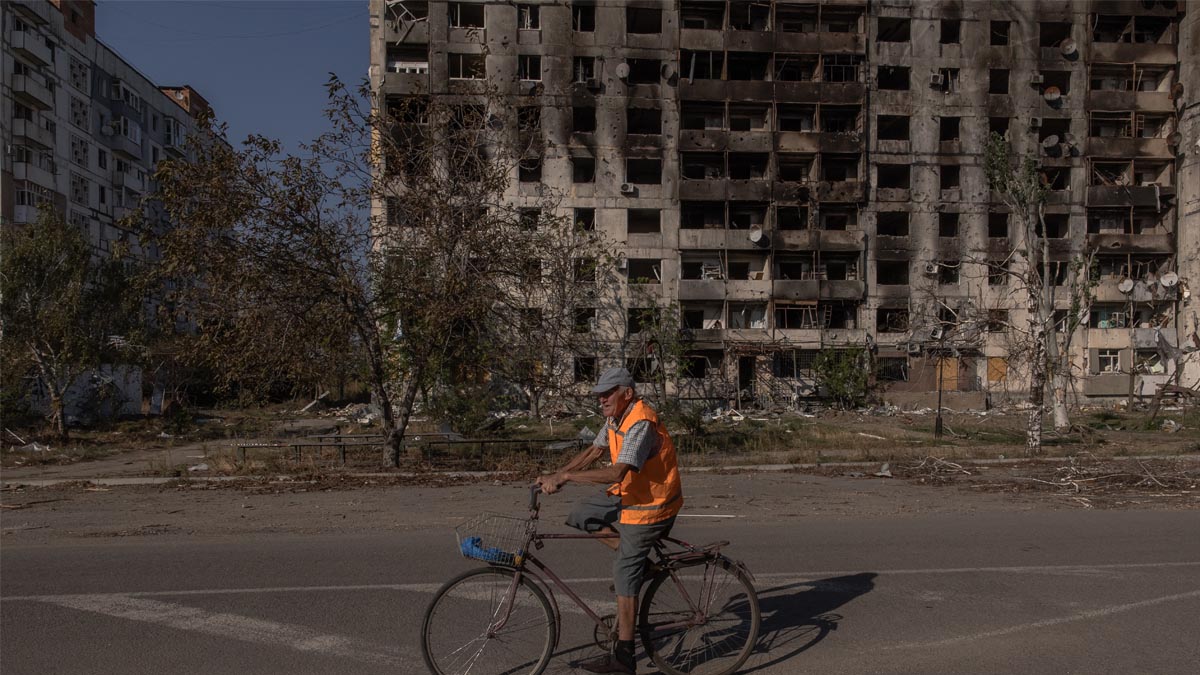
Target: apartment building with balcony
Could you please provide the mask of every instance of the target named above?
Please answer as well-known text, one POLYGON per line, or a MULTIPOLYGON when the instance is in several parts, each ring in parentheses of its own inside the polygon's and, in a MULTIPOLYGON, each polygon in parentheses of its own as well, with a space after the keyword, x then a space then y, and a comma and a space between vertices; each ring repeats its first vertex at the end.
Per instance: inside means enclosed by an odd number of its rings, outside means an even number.
POLYGON ((86 232, 97 253, 105 254, 116 241, 128 243, 132 255, 153 255, 142 248, 135 233, 121 227, 121 220, 152 188, 150 177, 161 158, 182 156, 186 136, 196 129, 196 116, 209 105, 191 87, 159 87, 99 40, 95 33, 95 3, 90 0, 16 0, 0 5, 4 55, 0 67, 5 75, 0 93, 0 134, 6 149, 0 179, 0 217, 5 225, 35 222, 40 205, 50 203, 86 232))
POLYGON ((545 149, 537 171, 513 176, 516 197, 543 184, 564 192, 563 209, 620 243, 624 257, 620 305, 593 308, 612 327, 610 353, 579 355, 588 364, 612 365, 626 358, 647 303, 678 310, 690 346, 680 393, 776 405, 816 394, 812 367, 819 350, 863 346, 875 353, 875 374, 897 400, 942 388, 978 399, 1022 396, 1026 377, 1013 327, 1025 322, 1024 300, 1005 271, 1018 236, 1002 201, 989 191, 982 165, 990 133, 1005 134, 1017 152, 1034 154, 1047 192, 1046 227, 1055 274, 1064 279, 1072 260, 1094 254, 1095 303, 1072 343, 1080 396, 1101 397, 1150 392, 1172 374, 1172 349, 1191 350, 1196 318, 1185 320, 1200 240, 1200 176, 1196 158, 1197 12, 1180 2, 1074 1, 969 3, 833 0, 821 2, 710 0, 497 3, 372 0, 371 79, 382 97, 470 95, 472 80, 487 78, 507 92, 516 108, 538 108, 545 149))

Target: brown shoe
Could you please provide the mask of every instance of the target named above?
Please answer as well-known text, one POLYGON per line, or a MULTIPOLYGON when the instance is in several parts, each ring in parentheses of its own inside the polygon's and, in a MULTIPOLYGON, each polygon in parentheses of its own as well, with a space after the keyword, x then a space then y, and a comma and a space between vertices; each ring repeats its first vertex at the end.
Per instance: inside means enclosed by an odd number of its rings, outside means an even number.
POLYGON ((593 673, 623 673, 629 675, 636 675, 636 669, 634 665, 624 663, 615 656, 611 654, 607 654, 603 656, 580 664, 579 667, 586 671, 593 673))

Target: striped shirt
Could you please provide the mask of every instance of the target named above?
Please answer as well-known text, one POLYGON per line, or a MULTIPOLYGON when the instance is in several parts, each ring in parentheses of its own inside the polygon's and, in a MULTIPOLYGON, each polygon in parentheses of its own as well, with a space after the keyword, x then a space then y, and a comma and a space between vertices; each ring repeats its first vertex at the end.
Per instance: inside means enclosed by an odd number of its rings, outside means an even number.
MULTIPOLYGON (((636 423, 625 433, 620 452, 616 463, 623 463, 628 465, 635 471, 640 470, 646 461, 657 453, 660 443, 658 434, 654 433, 653 426, 649 420, 643 420, 636 423)), ((620 420, 608 419, 605 425, 601 429, 592 444, 603 449, 609 449, 608 434, 609 430, 618 430, 625 417, 633 408, 636 400, 627 407, 620 420)))

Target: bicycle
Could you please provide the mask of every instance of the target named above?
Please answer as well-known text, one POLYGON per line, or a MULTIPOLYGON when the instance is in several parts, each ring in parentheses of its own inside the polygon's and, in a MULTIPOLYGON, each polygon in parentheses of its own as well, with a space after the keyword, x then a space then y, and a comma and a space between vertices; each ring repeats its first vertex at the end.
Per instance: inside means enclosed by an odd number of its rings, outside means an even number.
MULTIPOLYGON (((423 619, 421 645, 427 668, 436 675, 465 675, 469 672, 539 675, 546 667, 558 643, 562 621, 554 587, 567 595, 595 624, 594 642, 604 650, 616 640, 615 621, 596 612, 535 554, 547 540, 613 538, 616 533, 542 534, 537 531, 540 489, 531 486, 528 519, 486 513, 456 528, 460 551, 465 557, 486 562, 488 566, 464 572, 444 584, 431 601, 423 619), (481 601, 489 609, 480 616, 481 601)), ((720 541, 699 547, 666 536, 654 545, 638 611, 638 634, 649 657, 667 675, 731 675, 747 660, 756 643, 761 618, 752 576, 744 564, 723 555, 720 550, 730 542, 720 541), (699 576, 682 572, 698 568, 699 576)))

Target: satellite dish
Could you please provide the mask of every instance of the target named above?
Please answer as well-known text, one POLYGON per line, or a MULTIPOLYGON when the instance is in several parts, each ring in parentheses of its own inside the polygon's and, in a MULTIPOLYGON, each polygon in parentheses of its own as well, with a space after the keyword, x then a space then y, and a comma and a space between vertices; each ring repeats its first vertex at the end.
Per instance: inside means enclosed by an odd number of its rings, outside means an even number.
POLYGON ((1134 281, 1125 277, 1118 285, 1118 290, 1123 293, 1126 294, 1130 293, 1133 289, 1135 285, 1134 281))
POLYGON ((749 228, 748 237, 750 241, 756 244, 760 244, 764 242, 766 236, 761 226, 756 225, 749 228))
POLYGON ((1058 136, 1053 134, 1048 136, 1043 140, 1041 144, 1044 148, 1048 149, 1058 145, 1060 141, 1058 136))
POLYGON ((1171 98, 1179 98, 1183 96, 1184 90, 1184 84, 1176 82, 1172 87, 1171 92, 1171 98))
POLYGON ((1048 102, 1055 102, 1061 99, 1062 95, 1060 89, 1057 87, 1052 85, 1045 88, 1043 93, 1044 99, 1048 102))
POLYGON ((1167 272, 1161 277, 1160 282, 1163 287, 1170 288, 1176 286, 1179 282, 1179 276, 1174 272, 1167 272))
POLYGON ((1178 132, 1174 132, 1167 138, 1168 145, 1173 146, 1178 146, 1182 141, 1182 134, 1178 132))
POLYGON ((1061 53, 1065 56, 1073 56, 1077 51, 1077 44, 1072 38, 1066 38, 1060 44, 1061 53))
POLYGON ((1063 141, 1067 144, 1072 146, 1077 145, 1078 141, 1077 137, 1070 133, 1065 133, 1063 136, 1063 141))
POLYGON ((616 76, 620 79, 625 79, 629 76, 630 72, 630 68, 628 64, 624 62, 617 64, 615 70, 616 76))
POLYGON ((660 72, 662 79, 667 80, 671 79, 674 74, 672 67, 668 64, 664 64, 662 67, 660 72))

